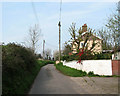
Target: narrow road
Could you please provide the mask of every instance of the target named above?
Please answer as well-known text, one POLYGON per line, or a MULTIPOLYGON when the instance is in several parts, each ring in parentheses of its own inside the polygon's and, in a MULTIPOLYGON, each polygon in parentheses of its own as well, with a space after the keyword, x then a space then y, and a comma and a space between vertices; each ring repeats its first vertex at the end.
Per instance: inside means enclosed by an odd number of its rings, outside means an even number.
POLYGON ((118 94, 118 86, 119 82, 118 81, 118 77, 72 77, 66 76, 61 73, 57 70, 56 69, 54 65, 53 64, 49 64, 45 66, 41 68, 41 69, 33 84, 31 89, 30 90, 29 94, 118 94))
POLYGON ((40 72, 39 72, 37 77, 34 82, 30 91, 29 94, 87 94, 87 93, 81 86, 76 83, 74 82, 76 81, 71 80, 69 76, 66 76, 61 73, 57 70, 56 70, 54 65, 53 64, 49 64, 41 68, 40 72))

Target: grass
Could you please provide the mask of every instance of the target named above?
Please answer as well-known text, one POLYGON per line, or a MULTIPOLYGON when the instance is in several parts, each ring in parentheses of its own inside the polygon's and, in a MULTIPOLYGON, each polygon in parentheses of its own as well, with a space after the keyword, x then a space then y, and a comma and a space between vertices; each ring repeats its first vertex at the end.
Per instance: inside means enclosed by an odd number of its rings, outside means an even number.
POLYGON ((60 64, 55 64, 56 69, 57 69, 63 73, 63 74, 74 77, 80 77, 88 75, 87 74, 85 71, 79 70, 65 66, 64 67, 62 63, 58 63, 60 64))
POLYGON ((112 75, 113 76, 105 75, 101 75, 95 74, 92 72, 87 73, 87 72, 80 70, 79 70, 65 66, 61 63, 57 64, 54 64, 54 65, 56 68, 58 70, 65 75, 75 77, 81 77, 85 76, 92 77, 120 77, 120 76, 112 75))

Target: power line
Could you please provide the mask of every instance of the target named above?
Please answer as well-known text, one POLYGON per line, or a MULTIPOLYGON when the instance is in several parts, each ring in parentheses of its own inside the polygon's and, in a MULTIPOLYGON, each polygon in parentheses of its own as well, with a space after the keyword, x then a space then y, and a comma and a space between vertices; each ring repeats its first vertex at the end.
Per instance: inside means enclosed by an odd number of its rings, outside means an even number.
POLYGON ((59 25, 59 64, 61 60, 61 10, 62 0, 61 0, 60 5, 60 13, 58 27, 59 25))
POLYGON ((68 39, 68 36, 65 32, 62 34, 63 38, 68 39))
POLYGON ((34 3, 35 2, 31 2, 32 4, 33 11, 37 22, 39 25, 39 20, 36 10, 34 3))
POLYGON ((60 2, 60 12, 59 17, 59 21, 61 21, 61 14, 62 8, 61 10, 62 4, 62 0, 60 2))
POLYGON ((45 43, 48 45, 52 47, 59 47, 54 45, 53 45, 49 43, 45 43))

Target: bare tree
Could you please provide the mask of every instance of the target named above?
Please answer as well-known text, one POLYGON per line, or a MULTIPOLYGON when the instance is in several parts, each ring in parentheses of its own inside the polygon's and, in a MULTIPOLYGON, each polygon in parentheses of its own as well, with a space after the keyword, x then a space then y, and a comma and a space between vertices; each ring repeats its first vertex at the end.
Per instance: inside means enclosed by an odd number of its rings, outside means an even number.
POLYGON ((119 25, 118 25, 120 21, 119 17, 120 18, 119 16, 114 14, 113 16, 112 14, 112 16, 108 18, 108 23, 106 25, 107 29, 108 27, 109 33, 109 38, 111 38, 111 42, 110 43, 112 44, 112 48, 113 46, 115 51, 117 47, 120 46, 119 43, 120 38, 119 40, 120 36, 120 34, 118 28, 119 25))
POLYGON ((110 35, 108 29, 104 28, 101 28, 98 32, 97 34, 100 38, 101 36, 102 42, 102 49, 105 50, 109 50, 113 49, 112 43, 110 43, 114 41, 112 40, 110 35))
POLYGON ((95 42, 96 39, 98 39, 94 37, 93 34, 94 32, 95 34, 95 30, 93 30, 89 28, 87 29, 89 30, 85 29, 87 30, 82 30, 84 29, 80 27, 77 31, 76 26, 76 24, 74 23, 73 22, 69 29, 69 33, 70 31, 71 39, 67 42, 74 42, 72 43, 76 46, 77 52, 80 48, 80 42, 84 41, 83 44, 82 48, 84 51, 84 52, 88 51, 92 51, 93 53, 94 49, 94 48, 96 45, 97 44, 100 42, 95 42), (89 43, 88 43, 91 38, 93 41, 92 45, 89 49, 88 46, 89 48, 89 43))
POLYGON ((119 21, 120 23, 120 16, 118 14, 114 13, 112 14, 110 14, 112 15, 108 17, 107 22, 105 26, 105 27, 100 30, 99 31, 98 35, 103 39, 103 49, 114 49, 114 51, 116 51, 120 45, 120 32, 119 28, 120 24, 119 21))
POLYGON ((40 39, 41 30, 40 30, 39 26, 35 24, 35 26, 34 27, 30 27, 28 35, 27 42, 26 42, 29 47, 32 51, 34 53, 36 53, 36 50, 38 45, 37 44, 40 39))

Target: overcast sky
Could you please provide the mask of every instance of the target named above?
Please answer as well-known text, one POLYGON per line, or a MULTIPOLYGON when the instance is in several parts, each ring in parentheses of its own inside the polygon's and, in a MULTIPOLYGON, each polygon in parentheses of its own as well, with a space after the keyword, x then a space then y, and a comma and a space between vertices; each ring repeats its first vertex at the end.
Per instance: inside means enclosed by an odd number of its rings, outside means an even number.
MULTIPOLYGON (((32 6, 32 2, 5 2, 3 3, 2 4, 2 27, 3 25, 2 33, 3 31, 2 37, 2 41, 6 44, 11 42, 15 42, 20 43, 25 42, 25 40, 29 31, 30 26, 33 26, 39 22, 39 26, 41 30, 41 35, 40 39, 38 52, 42 52, 42 41, 44 40, 46 41, 45 48, 46 49, 48 48, 52 50, 58 50, 58 46, 59 42, 58 43, 59 37, 58 27, 59 15, 59 11, 60 3, 58 2, 35 2, 33 3, 35 8, 36 13, 38 18, 38 20, 36 19, 36 15, 34 14, 34 10, 32 6)), ((75 22, 78 29, 81 26, 86 23, 90 28, 97 30, 102 27, 104 26, 104 25, 107 21, 107 19, 111 14, 116 12, 116 2, 63 2, 62 5, 62 14, 61 12, 62 17, 61 20, 62 24, 61 43, 63 49, 63 44, 64 42, 69 40, 70 36, 68 30, 68 29, 72 22, 75 22)))

